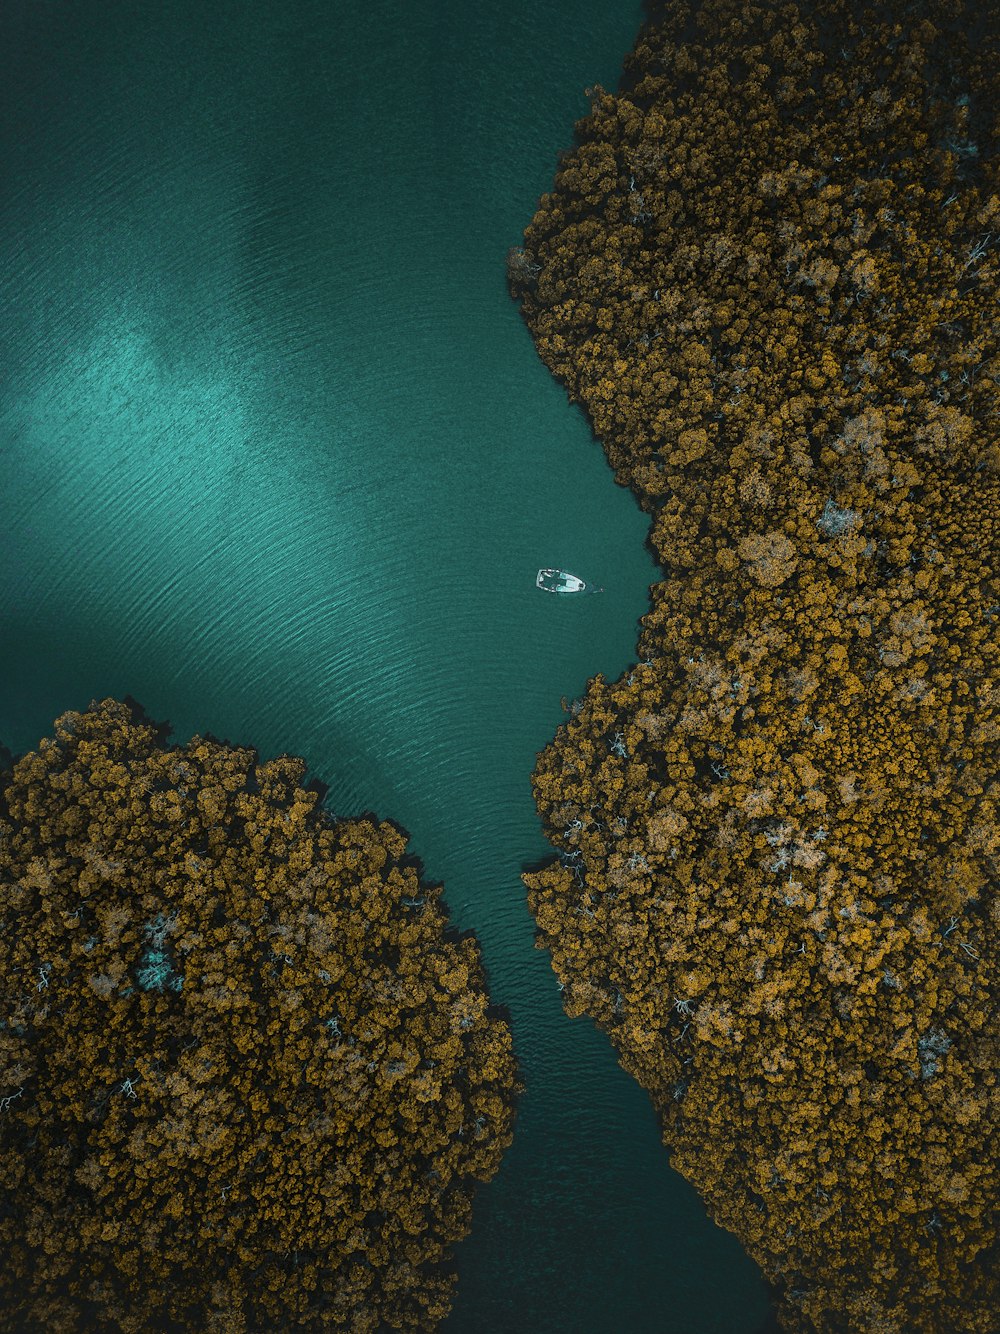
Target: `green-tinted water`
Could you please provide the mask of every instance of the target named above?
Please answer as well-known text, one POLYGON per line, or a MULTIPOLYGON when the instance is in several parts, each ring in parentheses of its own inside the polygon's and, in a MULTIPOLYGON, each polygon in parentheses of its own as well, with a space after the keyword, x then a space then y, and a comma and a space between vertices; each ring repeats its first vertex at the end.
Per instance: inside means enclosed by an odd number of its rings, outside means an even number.
POLYGON ((478 1198, 474 1236, 459 1250, 460 1294, 448 1334, 517 1330, 591 1334, 752 1332, 765 1313, 762 1284, 734 1241, 711 1226, 692 1191, 670 1172, 647 1101, 588 1022, 565 1020, 547 957, 536 951, 518 868, 546 853, 529 795, 529 770, 560 719, 559 696, 578 694, 593 671, 617 674, 629 660, 654 567, 642 546, 646 523, 538 358, 503 285, 503 257, 546 188, 590 82, 612 84, 639 22, 639 7, 606 0, 509 0, 505 5, 370 3, 8 0, 0 20, 0 175, 2 179, 0 491, 0 736, 17 751, 34 745, 60 711, 131 692, 183 738, 198 730, 305 756, 340 813, 371 809, 405 823, 430 876, 443 879, 454 919, 481 937, 495 998, 509 1006, 528 1090, 504 1171, 478 1198), (571 600, 536 593, 533 573, 540 564, 561 565, 606 585, 604 596, 571 600))

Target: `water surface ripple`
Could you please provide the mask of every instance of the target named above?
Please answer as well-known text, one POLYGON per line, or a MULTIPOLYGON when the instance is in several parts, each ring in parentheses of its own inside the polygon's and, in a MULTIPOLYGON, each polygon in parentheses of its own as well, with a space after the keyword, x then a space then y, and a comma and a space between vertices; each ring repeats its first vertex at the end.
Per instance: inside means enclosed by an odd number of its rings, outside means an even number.
POLYGON ((616 488, 598 445, 539 361, 503 284, 503 258, 547 186, 590 82, 612 85, 639 23, 639 6, 604 0, 511 0, 490 4, 231 0, 142 5, 131 0, 8 0, 0 16, 0 243, 0 466, 0 737, 17 750, 33 746, 61 711, 129 691, 184 738, 199 730, 305 756, 342 814, 372 809, 404 823, 430 877, 443 879, 454 919, 480 935, 495 999, 509 1006, 527 1086, 514 1145, 497 1180, 479 1194, 473 1235, 459 1250, 460 1291, 448 1334, 537 1331, 571 1334, 741 1334, 763 1317, 761 1283, 734 1241, 711 1226, 692 1191, 670 1171, 647 1100, 588 1021, 565 1019, 547 958, 535 949, 518 869, 545 854, 527 780, 536 755, 592 672, 619 673, 630 659, 653 568, 643 546, 645 523, 628 494, 616 488), (606 585, 603 597, 563 601, 535 592, 538 565, 563 565, 606 585))

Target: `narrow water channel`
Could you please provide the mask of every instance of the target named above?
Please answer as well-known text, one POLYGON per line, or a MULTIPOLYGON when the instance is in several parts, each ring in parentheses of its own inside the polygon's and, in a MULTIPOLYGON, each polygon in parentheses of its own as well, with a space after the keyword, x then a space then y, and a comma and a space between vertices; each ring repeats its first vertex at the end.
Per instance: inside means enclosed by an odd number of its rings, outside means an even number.
POLYGON ((530 797, 529 770, 560 719, 559 697, 578 695, 593 672, 617 675, 630 659, 654 568, 643 546, 645 519, 614 480, 586 424, 542 366, 505 290, 502 262, 547 186, 592 82, 613 86, 640 21, 639 5, 608 0, 407 3, 403 0, 171 0, 8 0, 0 16, 0 298, 0 738, 17 751, 33 746, 61 711, 129 692, 185 739, 197 730, 305 757, 341 814, 372 810, 404 823, 430 877, 443 880, 455 923, 479 934, 495 999, 509 1007, 526 1085, 515 1143, 498 1178, 478 1196, 473 1236, 459 1250, 460 1295, 447 1334, 752 1334, 765 1315, 762 1282, 733 1239, 711 1226, 692 1190, 670 1170, 648 1103, 588 1021, 565 1019, 547 957, 536 950, 518 870, 546 853, 530 797), (601 597, 560 600, 532 587, 540 564, 565 566, 606 586, 601 597))

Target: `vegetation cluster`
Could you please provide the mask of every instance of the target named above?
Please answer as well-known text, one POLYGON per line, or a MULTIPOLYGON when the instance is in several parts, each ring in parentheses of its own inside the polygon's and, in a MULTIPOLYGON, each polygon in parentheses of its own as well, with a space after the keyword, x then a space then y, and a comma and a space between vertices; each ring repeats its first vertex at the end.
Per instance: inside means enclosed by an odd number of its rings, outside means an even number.
POLYGON ((173 747, 133 704, 109 700, 57 719, 54 735, 14 763, 0 783, 0 1328, 8 1331, 345 1329, 432 1330, 449 1308, 453 1279, 449 1248, 468 1228, 473 1181, 491 1178, 510 1139, 515 1072, 508 1024, 488 1004, 477 943, 449 932, 439 888, 422 882, 399 828, 367 818, 334 821, 324 815, 296 757, 259 762, 256 752, 203 736, 173 747))
POLYGON ((616 472, 651 518, 650 540, 663 571, 641 629, 637 664, 615 683, 596 677, 536 766, 535 797, 559 859, 525 877, 542 947, 550 950, 569 1014, 590 1014, 610 1033, 625 1066, 652 1094, 674 1162, 780 1289, 781 1319, 789 1331, 994 1331, 1000 1303, 994 1211, 998 1194, 997 798, 1000 481, 998 310, 1000 263, 1000 57, 996 34, 961 0, 914 5, 669 0, 642 33, 617 96, 595 88, 591 107, 507 270, 542 358, 588 413, 616 472))

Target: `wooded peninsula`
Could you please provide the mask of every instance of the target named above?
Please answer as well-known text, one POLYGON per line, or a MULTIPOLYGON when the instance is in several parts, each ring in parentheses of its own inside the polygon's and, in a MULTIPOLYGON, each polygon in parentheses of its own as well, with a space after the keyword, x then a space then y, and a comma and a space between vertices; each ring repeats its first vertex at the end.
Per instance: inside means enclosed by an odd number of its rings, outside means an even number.
POLYGON ((133 701, 106 700, 57 719, 54 733, 0 777, 0 1330, 54 1333, 109 1331, 408 1330, 433 1330, 450 1307, 454 1278, 450 1245, 468 1232, 473 1184, 492 1177, 510 1140, 516 1078, 508 1021, 489 1006, 478 944, 449 930, 438 886, 424 883, 398 826, 370 818, 333 820, 323 812, 302 760, 285 755, 262 763, 254 750, 199 736, 173 747, 133 701))
POLYGON ((597 676, 537 763, 533 790, 558 859, 525 877, 542 947, 550 951, 569 1015, 593 1015, 654 1101, 673 1164, 698 1187, 716 1221, 735 1233, 777 1289, 784 1328, 826 1334, 996 1331, 998 1260, 997 799, 1000 483, 998 313, 1000 70, 995 11, 952 0, 916 5, 669 0, 641 33, 617 96, 600 89, 507 270, 541 357, 587 412, 622 485, 630 486, 651 521, 650 541, 663 572, 641 629, 636 665, 614 683, 597 676))

